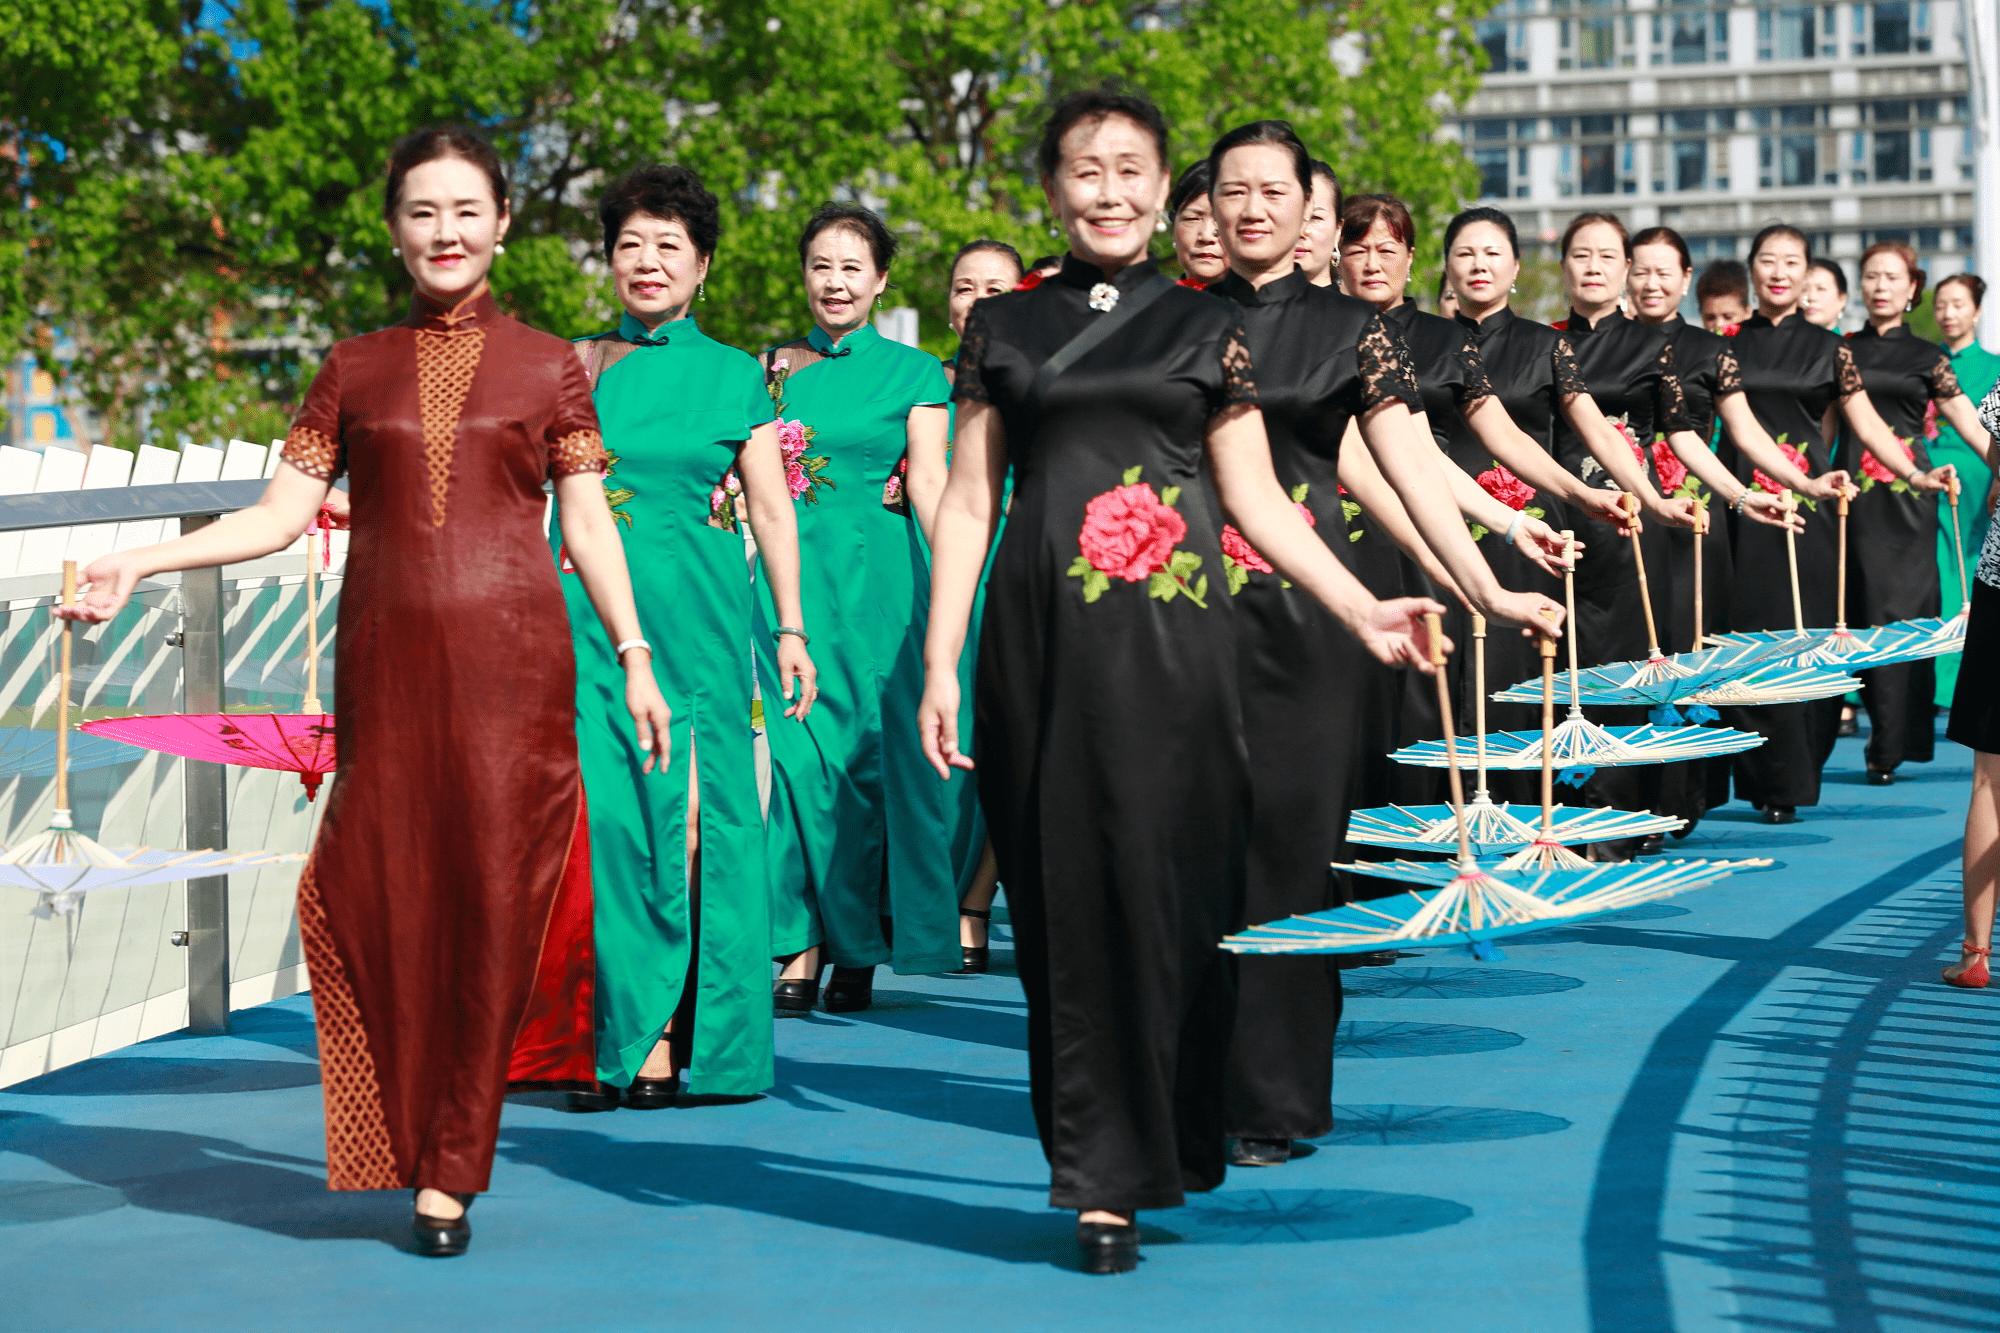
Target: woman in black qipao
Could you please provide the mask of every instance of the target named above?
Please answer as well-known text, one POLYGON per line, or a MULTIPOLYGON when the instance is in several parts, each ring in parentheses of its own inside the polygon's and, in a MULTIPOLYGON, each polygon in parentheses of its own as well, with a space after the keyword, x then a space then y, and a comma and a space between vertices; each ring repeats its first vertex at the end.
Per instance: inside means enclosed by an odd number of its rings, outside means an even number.
MULTIPOLYGON (((1811 504, 1804 530, 1797 538, 1798 606, 1794 606, 1786 539, 1780 530, 1739 524, 1730 621, 1735 632, 1829 627, 1836 614, 1837 531, 1834 498, 1849 485, 1848 473, 1834 469, 1822 423, 1829 409, 1837 405, 1870 454, 1918 489, 1937 491, 1947 485, 1948 469, 1934 475, 1916 468, 1872 405, 1848 341, 1806 320, 1799 312, 1800 290, 1811 261, 1809 244, 1796 228, 1769 226, 1753 240, 1750 268, 1758 309, 1731 340, 1717 372, 1722 383, 1739 382, 1758 425, 1773 438, 1784 459, 1759 465, 1749 445, 1731 435, 1741 454, 1738 477, 1774 494, 1786 491, 1811 504)), ((1797 806, 1818 804, 1821 771, 1834 743, 1840 704, 1837 699, 1725 710, 1729 725, 1763 734, 1767 743, 1735 757, 1735 793, 1759 808, 1768 823, 1791 823, 1797 806)))
MULTIPOLYGON (((1927 440, 1937 432, 1927 409, 1935 406, 1971 445, 1985 452, 1975 408, 1958 383, 1948 351, 1913 334, 1904 317, 1922 293, 1925 277, 1907 243, 1887 241, 1871 245, 1862 258, 1861 290, 1868 323, 1847 340, 1869 398, 1909 455, 1901 471, 1931 468, 1927 440)), ((1936 560, 1939 498, 1909 485, 1868 455, 1850 427, 1842 433, 1839 459, 1862 493, 1850 503, 1847 619, 1852 626, 1874 626, 1941 613, 1940 571, 1936 560)), ((1934 755, 1935 661, 1929 658, 1862 671, 1863 699, 1872 724, 1866 759, 1869 783, 1889 786, 1901 762, 1929 762, 1934 755)))
POLYGON ((941 776, 975 764, 959 747, 957 661, 1009 464, 1016 484, 987 588, 976 681, 976 747, 981 797, 1008 895, 1028 1012, 1030 1095, 1051 1173, 1051 1204, 1079 1210, 1078 1241, 1089 1272, 1125 1271, 1137 1263, 1136 1209, 1178 1207, 1187 1191, 1213 1189, 1224 1176, 1223 1066, 1234 1006, 1234 966, 1218 940, 1241 924, 1251 785, 1239 703, 1235 619, 1221 543, 1225 511, 1242 536, 1385 661, 1415 660, 1423 602, 1376 603, 1314 535, 1274 478, 1238 308, 1160 276, 1146 251, 1168 193, 1163 120, 1144 100, 1095 91, 1070 95, 1053 112, 1040 149, 1045 191, 1071 242, 1063 270, 1034 289, 990 297, 974 306, 960 350, 953 468, 937 519, 921 740, 941 776))

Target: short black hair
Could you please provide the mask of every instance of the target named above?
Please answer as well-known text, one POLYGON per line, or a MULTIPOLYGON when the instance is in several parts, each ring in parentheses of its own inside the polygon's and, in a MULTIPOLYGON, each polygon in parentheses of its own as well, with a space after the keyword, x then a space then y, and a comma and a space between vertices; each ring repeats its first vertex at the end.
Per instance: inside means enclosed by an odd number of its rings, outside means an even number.
POLYGON ((1504 232, 1514 256, 1519 259, 1520 251, 1517 228, 1511 216, 1501 210, 1488 206, 1479 206, 1462 211, 1450 221, 1444 233, 1443 248, 1448 255, 1457 236, 1465 227, 1477 223, 1489 223, 1498 227, 1504 232))
POLYGON ((697 173, 685 166, 656 164, 635 169, 613 182, 599 199, 598 212, 606 257, 611 258, 617 237, 635 213, 681 223, 698 252, 705 258, 713 256, 722 228, 717 197, 703 186, 697 173))
MULTIPOLYGON (((1839 294, 1845 298, 1849 293, 1848 281, 1841 264, 1824 257, 1814 257, 1808 268, 1826 271, 1832 278, 1839 294)), ((1923 287, 1924 275, 1914 262, 1914 252, 1910 251, 1908 255, 1904 255, 1906 266, 1916 278, 1919 292, 1923 287)), ((1864 265, 1869 255, 1865 252, 1862 261, 1864 265)), ((1876 248, 1871 246, 1870 252, 1876 248)))
POLYGON ((1045 270, 1059 270, 1065 262, 1065 256, 1060 254, 1053 254, 1040 257, 1027 266, 1026 272, 1035 272, 1045 270))
POLYGON ((1060 99, 1051 109, 1045 123, 1038 151, 1039 164, 1044 178, 1052 178, 1060 164, 1062 140, 1071 129, 1084 122, 1097 123, 1115 115, 1129 119, 1151 135, 1163 171, 1168 160, 1168 127, 1163 113, 1148 97, 1119 90, 1116 84, 1106 83, 1096 88, 1072 92, 1060 99))
POLYGON ((1224 133, 1212 145, 1208 158, 1212 192, 1224 157, 1228 151, 1242 146, 1267 145, 1283 149, 1291 153, 1296 177, 1304 194, 1309 198, 1312 186, 1313 159, 1290 123, 1282 120, 1268 119, 1247 123, 1224 133))
POLYGON ((1169 195, 1167 212, 1170 219, 1176 219, 1184 207, 1196 196, 1209 194, 1212 175, 1209 158, 1200 158, 1184 169, 1173 185, 1169 195))
POLYGON ((1332 187, 1333 195, 1333 214, 1337 217, 1344 211, 1344 190, 1341 180, 1330 164, 1323 160, 1312 159, 1312 172, 1315 177, 1326 179, 1332 187))
POLYGON ((1750 304, 1750 287, 1747 267, 1740 261, 1728 258, 1717 258, 1705 268, 1696 284, 1697 301, 1726 296, 1733 296, 1746 306, 1750 304))
POLYGON ((1691 252, 1683 236, 1674 228, 1663 226, 1655 226, 1644 230, 1631 238, 1629 249, 1632 253, 1643 245, 1664 244, 1675 248, 1682 263, 1684 273, 1692 270, 1691 252))
POLYGON ((464 160, 483 171, 487 177, 498 212, 505 215, 509 210, 508 182, 501 159, 489 140, 477 131, 463 126, 440 124, 421 128, 399 139, 393 147, 387 170, 383 211, 385 217, 392 217, 398 205, 405 177, 414 168, 439 159, 456 158, 464 160))
POLYGON ((1810 240, 1803 231, 1792 225, 1784 223, 1777 223, 1765 227, 1756 234, 1749 249, 1749 258, 1753 261, 1768 241, 1776 236, 1788 236, 1796 240, 1803 250, 1810 266, 1813 255, 1813 248, 1810 240))
POLYGON ((840 202, 826 202, 816 209, 802 231, 798 244, 800 263, 804 265, 809 246, 820 233, 831 227, 842 227, 857 233, 867 242, 877 270, 886 274, 898 248, 898 242, 879 215, 867 208, 857 204, 840 202))
POLYGON ((1003 255, 1013 264, 1018 274, 1024 271, 1020 254, 1012 245, 994 239, 984 238, 965 243, 954 255, 947 271, 948 276, 954 274, 960 262, 968 256, 976 253, 989 252, 1003 255))

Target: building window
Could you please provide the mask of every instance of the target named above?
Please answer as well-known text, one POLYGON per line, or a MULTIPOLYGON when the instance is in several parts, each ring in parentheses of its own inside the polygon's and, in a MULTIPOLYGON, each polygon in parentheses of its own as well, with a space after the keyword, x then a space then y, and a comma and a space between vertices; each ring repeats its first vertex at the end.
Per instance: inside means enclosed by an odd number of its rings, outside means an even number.
POLYGON ((1617 193, 1616 146, 1609 143, 1583 145, 1579 147, 1580 168, 1577 174, 1577 192, 1586 195, 1603 195, 1617 193))
POLYGON ((1707 175, 1708 146, 1706 140, 1682 140, 1674 143, 1675 189, 1679 191, 1699 191, 1707 188, 1707 175))
POLYGON ((1473 139, 1483 141, 1504 140, 1509 137, 1510 125, 1506 119, 1482 119, 1470 122, 1473 139))
POLYGON ((1911 6, 1908 0, 1879 0, 1872 7, 1872 26, 1871 37, 1873 53, 1877 55, 1906 54, 1911 50, 1911 6))
POLYGON ((1911 177, 1911 136, 1908 130, 1878 130, 1874 132, 1873 179, 1878 183, 1907 183, 1911 177))
POLYGON ((1758 56, 1760 60, 1796 60, 1813 58, 1817 47, 1815 8, 1806 5, 1758 10, 1758 56))
POLYGON ((1763 136, 1760 142, 1760 184, 1761 188, 1808 186, 1818 184, 1817 154, 1818 140, 1816 135, 1763 136))
POLYGON ((1481 181, 1479 194, 1481 198, 1507 197, 1511 194, 1509 176, 1509 151, 1503 148, 1493 149, 1475 149, 1470 156, 1480 173, 1481 181))
POLYGON ((1576 19, 1576 46, 1575 67, 1579 69, 1614 68, 1617 64, 1615 19, 1609 17, 1576 19))
POLYGON ((1506 72, 1510 70, 1507 39, 1508 25, 1505 21, 1479 21, 1475 26, 1475 39, 1486 52, 1488 59, 1488 70, 1492 72, 1506 72))

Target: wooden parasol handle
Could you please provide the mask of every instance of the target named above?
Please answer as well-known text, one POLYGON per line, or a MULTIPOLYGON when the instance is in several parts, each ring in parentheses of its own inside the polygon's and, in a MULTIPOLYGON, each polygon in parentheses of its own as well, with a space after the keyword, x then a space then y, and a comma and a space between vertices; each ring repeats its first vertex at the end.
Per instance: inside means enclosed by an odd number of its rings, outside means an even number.
POLYGON ((1844 630, 1846 626, 1848 528, 1849 500, 1844 487, 1837 497, 1837 595, 1836 628, 1844 630))
POLYGON ((1794 613, 1795 633, 1801 636, 1805 634, 1801 598, 1795 535, 1788 526, 1786 535, 1791 597, 1794 613))
MULTIPOLYGON (((66 618, 60 620, 59 679, 55 806, 58 811, 68 812, 69 704, 73 664, 73 621, 66 618)), ((75 605, 77 586, 77 566, 74 560, 64 560, 61 606, 68 607, 75 605)))
POLYGON ((317 619, 317 574, 315 545, 330 542, 330 536, 320 527, 317 519, 307 533, 305 598, 306 604, 307 684, 301 711, 304 715, 321 714, 324 710, 319 695, 319 681, 317 619))
POLYGON ((1958 508, 1961 485, 1955 473, 1948 484, 1947 497, 1950 510, 1951 532, 1961 593, 1961 608, 1969 606, 1969 598, 1962 533, 1959 524, 1958 508))
POLYGON ((1483 797, 1488 790, 1487 762, 1487 744, 1485 647, 1487 622, 1481 614, 1473 613, 1471 617, 1472 635, 1474 642, 1476 749, 1477 774, 1476 791, 1483 797))
POLYGON ((1425 613, 1424 620, 1429 641, 1429 659, 1432 665, 1439 705, 1448 764, 1449 784, 1458 841, 1458 861, 1462 868, 1471 865, 1471 850, 1464 814, 1463 778, 1458 765, 1458 754, 1450 695, 1445 668, 1441 615, 1435 613, 1425 613))
POLYGON ((1692 652, 1703 652, 1705 642, 1703 630, 1704 611, 1703 602, 1703 554, 1704 540, 1709 528, 1709 516, 1706 507, 1698 505, 1695 514, 1693 557, 1693 631, 1692 652))
POLYGON ((1564 529, 1560 534, 1564 542, 1564 551, 1567 567, 1564 577, 1566 616, 1565 624, 1568 656, 1568 669, 1570 685, 1570 704, 1572 711, 1580 711, 1579 655, 1576 624, 1576 604, 1574 586, 1574 572, 1576 557, 1574 530, 1564 529))
POLYGON ((1542 636, 1537 642, 1542 674, 1542 760, 1541 769, 1542 833, 1544 841, 1551 840, 1553 824, 1553 787, 1554 775, 1552 738, 1554 727, 1554 683, 1555 661, 1558 649, 1555 641, 1542 636))
POLYGON ((1621 498, 1629 520, 1634 525, 1629 532, 1647 631, 1649 648, 1649 659, 1662 658, 1651 599, 1640 534, 1636 526, 1639 509, 1638 497, 1626 492, 1621 498))

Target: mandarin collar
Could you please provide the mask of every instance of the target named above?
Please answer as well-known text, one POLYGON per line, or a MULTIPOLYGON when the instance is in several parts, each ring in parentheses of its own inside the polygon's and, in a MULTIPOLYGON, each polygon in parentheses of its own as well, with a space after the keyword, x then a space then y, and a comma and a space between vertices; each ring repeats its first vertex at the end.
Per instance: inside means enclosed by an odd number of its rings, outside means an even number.
POLYGON ((865 322, 860 326, 844 335, 837 346, 824 329, 815 324, 806 339, 809 347, 829 358, 845 356, 866 348, 881 337, 871 322, 865 322))
POLYGON ((1788 331, 1803 327, 1824 332, 1819 326, 1806 319, 1801 311, 1795 308, 1791 313, 1785 316, 1781 322, 1774 322, 1760 310, 1754 311, 1750 317, 1740 322, 1739 329, 1747 329, 1759 327, 1788 331))
POLYGON ((404 322, 411 327, 433 332, 454 333, 487 327, 503 318, 489 288, 483 283, 477 291, 461 299, 449 308, 419 293, 412 293, 409 311, 404 322))
POLYGON ((1916 337, 1905 320, 1886 332, 1880 332, 1871 324, 1865 324, 1848 337, 1857 338, 1881 338, 1916 337))
POLYGON ((1400 303, 1385 310, 1378 310, 1379 317, 1394 324, 1400 329, 1407 331, 1413 328, 1419 312, 1415 302, 1406 297, 1400 303))
MULTIPOLYGON (((1068 254, 1064 257, 1062 269, 1053 277, 1065 285, 1075 287, 1086 291, 1106 281, 1101 267, 1068 254)), ((1158 272, 1158 262, 1149 257, 1126 267, 1108 281, 1121 292, 1128 291, 1158 272)))
POLYGON ((1453 315, 1453 320, 1472 332, 1479 341, 1507 328, 1517 317, 1510 306, 1503 306, 1487 315, 1482 322, 1462 312, 1453 315))
POLYGON ((1593 324, 1572 308, 1568 312, 1563 327, 1564 331, 1572 333, 1589 334, 1626 319, 1624 312, 1616 308, 1608 312, 1593 324))
POLYGON ((1266 284, 1261 289, 1232 270, 1207 290, 1226 297, 1246 307, 1255 307, 1279 305, 1297 299, 1313 286, 1304 269, 1296 264, 1291 272, 1266 284))
POLYGON ((620 339, 639 346, 667 346, 677 338, 685 339, 689 334, 699 332, 692 315, 684 316, 680 319, 662 324, 650 331, 644 323, 628 311, 622 317, 618 331, 620 339))

